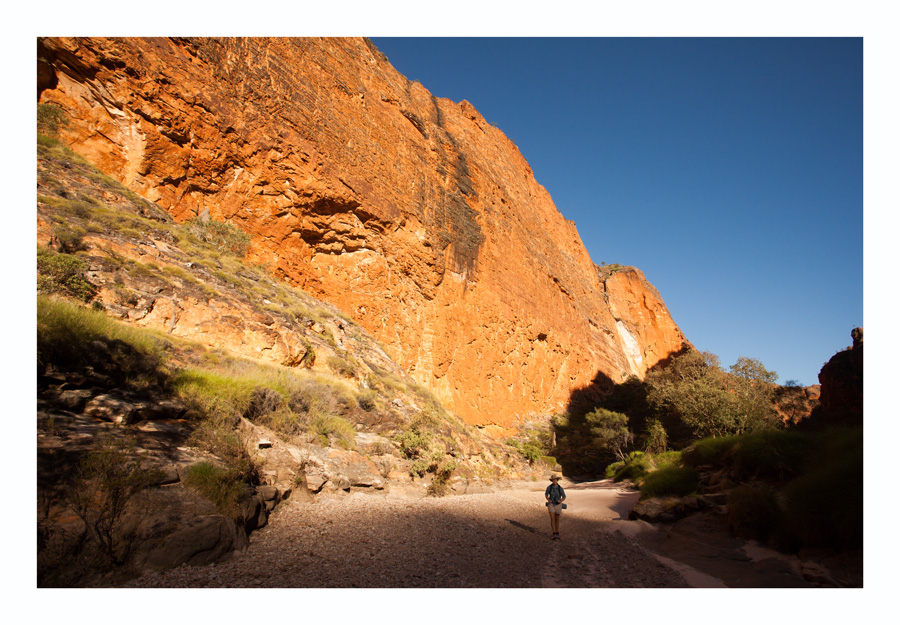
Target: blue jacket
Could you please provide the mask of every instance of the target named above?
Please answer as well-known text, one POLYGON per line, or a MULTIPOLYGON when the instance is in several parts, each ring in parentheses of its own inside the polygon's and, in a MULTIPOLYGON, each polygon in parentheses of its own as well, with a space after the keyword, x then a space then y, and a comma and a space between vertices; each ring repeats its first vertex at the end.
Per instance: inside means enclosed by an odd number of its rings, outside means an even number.
POLYGON ((563 487, 557 484, 550 483, 545 490, 545 496, 550 498, 551 503, 558 503, 566 496, 563 487))

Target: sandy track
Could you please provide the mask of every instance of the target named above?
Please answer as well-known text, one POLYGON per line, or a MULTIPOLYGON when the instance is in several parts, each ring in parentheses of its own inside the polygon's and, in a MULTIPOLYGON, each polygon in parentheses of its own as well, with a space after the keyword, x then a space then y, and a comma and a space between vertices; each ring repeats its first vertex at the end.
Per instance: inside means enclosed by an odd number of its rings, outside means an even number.
POLYGON ((412 588, 429 587, 439 588, 616 587, 687 587, 684 578, 640 547, 622 528, 629 523, 606 519, 618 517, 615 502, 621 502, 621 493, 610 493, 613 506, 588 505, 588 499, 568 490, 571 513, 563 518, 560 541, 550 540, 548 515, 543 504, 542 483, 496 493, 420 499, 403 499, 358 493, 320 498, 313 502, 286 501, 271 515, 268 527, 252 535, 250 547, 227 562, 205 567, 183 567, 161 574, 151 574, 130 582, 129 587, 252 587, 305 588, 328 587, 412 588))

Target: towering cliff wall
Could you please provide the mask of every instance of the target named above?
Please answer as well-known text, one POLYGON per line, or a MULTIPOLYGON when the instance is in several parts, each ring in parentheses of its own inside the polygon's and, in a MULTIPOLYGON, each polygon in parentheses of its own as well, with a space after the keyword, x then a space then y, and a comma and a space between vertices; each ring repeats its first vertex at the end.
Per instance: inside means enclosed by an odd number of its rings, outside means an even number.
POLYGON ((573 389, 589 384, 598 372, 615 382, 631 374, 640 375, 687 343, 655 289, 635 269, 599 275, 572 222, 564 220, 514 144, 467 103, 438 98, 398 73, 366 39, 143 39, 55 38, 38 40, 38 99, 61 107, 70 119, 60 133, 64 141, 103 171, 169 211, 180 222, 203 214, 234 224, 253 236, 250 258, 317 297, 335 304, 374 334, 392 357, 471 424, 511 426, 520 418, 563 408, 573 389))

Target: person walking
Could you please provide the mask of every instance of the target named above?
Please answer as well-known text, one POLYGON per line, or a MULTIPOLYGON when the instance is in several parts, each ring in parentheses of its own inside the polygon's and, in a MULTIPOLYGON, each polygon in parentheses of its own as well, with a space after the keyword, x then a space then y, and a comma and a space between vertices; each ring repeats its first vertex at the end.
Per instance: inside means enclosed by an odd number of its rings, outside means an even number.
POLYGON ((553 473, 550 477, 551 484, 545 490, 545 494, 546 504, 549 512, 551 523, 552 537, 555 541, 560 539, 559 532, 559 526, 560 516, 564 506, 562 502, 567 498, 563 487, 558 484, 560 476, 553 473))

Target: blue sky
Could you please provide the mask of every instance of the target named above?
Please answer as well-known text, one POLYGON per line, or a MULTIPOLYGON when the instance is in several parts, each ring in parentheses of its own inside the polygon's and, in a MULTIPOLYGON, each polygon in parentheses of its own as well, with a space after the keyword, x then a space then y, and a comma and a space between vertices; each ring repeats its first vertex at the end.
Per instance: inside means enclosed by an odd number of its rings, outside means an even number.
POLYGON ((726 368, 742 356, 758 358, 783 381, 816 384, 819 368, 836 352, 850 344, 850 330, 863 323, 863 39, 859 38, 381 38, 372 40, 402 74, 421 83, 437 96, 469 101, 517 145, 563 215, 575 222, 594 263, 624 263, 640 268, 661 293, 678 325, 697 348, 717 354, 726 368))

